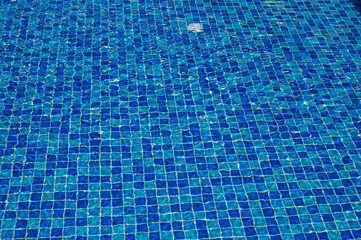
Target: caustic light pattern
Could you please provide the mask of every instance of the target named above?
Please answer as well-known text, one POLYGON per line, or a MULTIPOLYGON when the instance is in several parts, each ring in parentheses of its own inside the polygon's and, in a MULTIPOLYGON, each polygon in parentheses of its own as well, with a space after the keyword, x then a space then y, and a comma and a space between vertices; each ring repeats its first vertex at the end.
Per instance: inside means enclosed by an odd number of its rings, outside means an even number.
POLYGON ((361 101, 361 15, 351 1, 333 0, 243 0, 70 0, 0 0, 0 239, 72 239, 76 240, 187 239, 361 239, 361 101))

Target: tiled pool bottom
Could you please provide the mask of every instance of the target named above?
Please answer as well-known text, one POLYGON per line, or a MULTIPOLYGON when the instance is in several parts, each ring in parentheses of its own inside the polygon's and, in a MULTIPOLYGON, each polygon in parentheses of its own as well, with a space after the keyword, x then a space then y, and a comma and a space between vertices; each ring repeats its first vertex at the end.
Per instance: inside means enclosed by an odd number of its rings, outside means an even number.
POLYGON ((361 152, 361 46, 360 42, 361 16, 349 1, 332 0, 248 1, 239 0, 153 1, 66 1, 0 0, 0 239, 117 239, 346 239, 361 239, 361 152))

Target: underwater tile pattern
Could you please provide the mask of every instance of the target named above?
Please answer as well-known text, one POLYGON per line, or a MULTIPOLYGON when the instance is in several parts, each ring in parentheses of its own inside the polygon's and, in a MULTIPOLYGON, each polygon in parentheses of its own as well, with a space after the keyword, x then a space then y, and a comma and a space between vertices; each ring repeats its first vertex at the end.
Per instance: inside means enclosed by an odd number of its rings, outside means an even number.
POLYGON ((118 239, 361 239, 361 68, 361 15, 350 1, 332 0, 261 0, 129 0, 99 0, 0 0, 0 239, 118 239))

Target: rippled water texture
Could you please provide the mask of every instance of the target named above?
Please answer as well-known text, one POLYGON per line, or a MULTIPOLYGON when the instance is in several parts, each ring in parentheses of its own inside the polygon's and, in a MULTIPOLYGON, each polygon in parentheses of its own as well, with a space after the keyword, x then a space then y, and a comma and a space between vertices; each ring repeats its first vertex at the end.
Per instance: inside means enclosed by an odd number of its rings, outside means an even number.
POLYGON ((356 2, 335 0, 279 0, 275 1, 245 0, 161 0, 108 0, 0 0, 0 239, 84 240, 203 239, 271 239, 361 239, 361 151, 361 35, 361 16, 356 2))

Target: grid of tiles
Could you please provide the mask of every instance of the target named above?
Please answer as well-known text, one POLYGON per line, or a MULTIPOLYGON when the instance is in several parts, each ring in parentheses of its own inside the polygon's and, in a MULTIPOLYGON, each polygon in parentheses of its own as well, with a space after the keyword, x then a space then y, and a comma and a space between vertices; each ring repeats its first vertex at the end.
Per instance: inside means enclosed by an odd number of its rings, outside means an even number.
POLYGON ((361 239, 361 116, 361 17, 350 1, 264 0, 182 0, 121 0, 0 0, 0 239, 127 239, 361 239))

